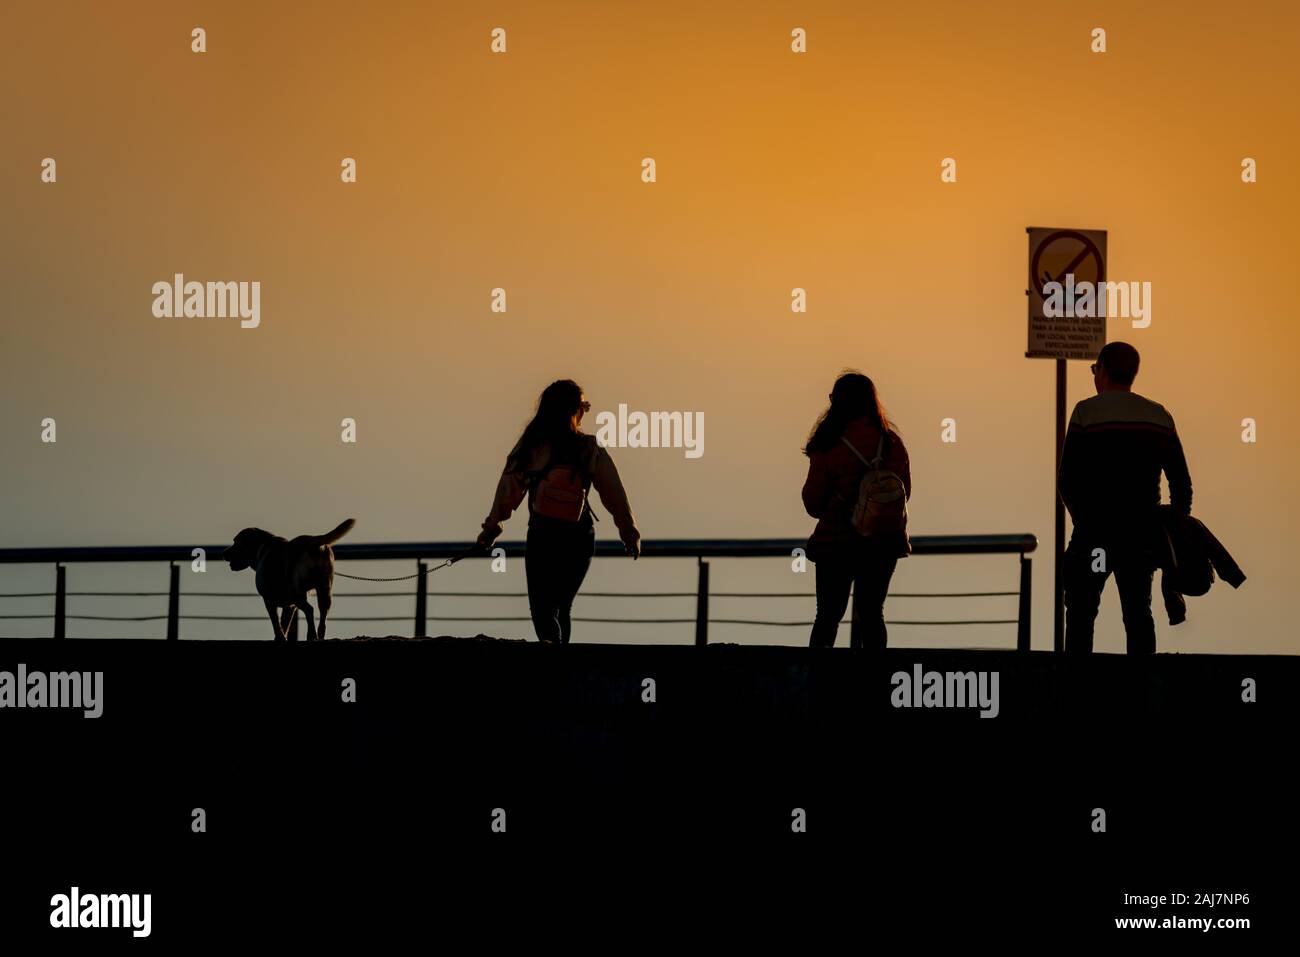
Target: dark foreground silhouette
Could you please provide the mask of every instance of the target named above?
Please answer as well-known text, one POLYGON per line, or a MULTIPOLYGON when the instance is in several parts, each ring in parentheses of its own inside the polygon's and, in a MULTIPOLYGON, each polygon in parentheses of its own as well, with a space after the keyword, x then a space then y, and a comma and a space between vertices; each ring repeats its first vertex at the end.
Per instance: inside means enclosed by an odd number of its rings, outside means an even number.
POLYGON ((1045 653, 886 650, 878 655, 787 647, 568 645, 482 641, 168 642, 126 641, 0 642, 0 659, 46 670, 98 668, 104 672, 104 712, 98 720, 31 710, 6 713, 6 767, 22 770, 5 796, 6 855, 21 914, 49 915, 48 899, 74 882, 87 889, 153 891, 154 938, 166 941, 181 926, 204 938, 234 936, 270 920, 298 938, 336 935, 343 926, 378 936, 401 924, 439 933, 474 914, 474 933, 491 935, 503 912, 558 921, 549 887, 558 882, 580 901, 584 928, 609 906, 652 910, 673 921, 695 906, 744 934, 767 924, 752 908, 816 907, 913 937, 934 922, 968 921, 990 940, 1041 921, 1056 933, 1087 934, 1128 893, 1162 889, 1261 890, 1274 867, 1293 868, 1292 731, 1300 714, 1300 659, 1262 656, 1061 656, 1045 653), (992 720, 972 709, 894 707, 892 675, 919 667, 926 672, 999 672, 1000 708, 992 720), (1259 702, 1243 703, 1242 681, 1258 681, 1259 702), (206 833, 192 832, 193 809, 206 811, 206 833), (346 679, 355 682, 355 704, 341 700, 346 679), (1104 833, 1091 827, 1098 807, 1107 813, 1104 833), (504 813, 505 833, 491 829, 497 809, 504 813), (801 809, 807 830, 792 829, 801 809))

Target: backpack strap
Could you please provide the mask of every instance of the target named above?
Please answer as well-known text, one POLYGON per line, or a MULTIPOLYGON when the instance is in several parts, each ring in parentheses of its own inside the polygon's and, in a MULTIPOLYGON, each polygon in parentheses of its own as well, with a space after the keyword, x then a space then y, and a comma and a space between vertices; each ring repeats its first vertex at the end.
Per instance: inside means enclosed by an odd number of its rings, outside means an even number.
POLYGON ((602 450, 598 443, 593 440, 592 444, 593 449, 584 460, 583 469, 586 490, 585 501, 585 508, 595 522, 600 520, 591 503, 595 470, 597 466, 597 460, 602 450))
POLYGON ((570 461, 556 460, 555 451, 552 446, 548 446, 547 455, 543 463, 539 468, 523 470, 526 485, 531 488, 541 481, 553 468, 568 468, 577 471, 581 476, 585 487, 590 488, 594 477, 594 455, 588 454, 585 448, 580 451, 578 456, 570 461))
POLYGON ((846 437, 841 436, 841 442, 850 448, 854 455, 870 468, 870 463, 846 437))
POLYGON ((885 456, 886 432, 882 430, 881 436, 878 444, 875 456, 872 460, 867 460, 846 437, 841 436, 841 441, 850 448, 854 455, 858 458, 871 470, 879 469, 883 464, 885 456))
POLYGON ((582 478, 584 489, 584 512, 592 517, 593 521, 601 520, 591 504, 591 493, 594 480, 595 459, 599 454, 600 449, 597 445, 594 451, 589 453, 585 445, 576 461, 570 463, 554 462, 554 449, 550 448, 544 465, 539 469, 526 472, 525 484, 530 491, 538 485, 553 468, 569 468, 577 470, 582 478), (531 482, 527 479, 531 475, 531 482))

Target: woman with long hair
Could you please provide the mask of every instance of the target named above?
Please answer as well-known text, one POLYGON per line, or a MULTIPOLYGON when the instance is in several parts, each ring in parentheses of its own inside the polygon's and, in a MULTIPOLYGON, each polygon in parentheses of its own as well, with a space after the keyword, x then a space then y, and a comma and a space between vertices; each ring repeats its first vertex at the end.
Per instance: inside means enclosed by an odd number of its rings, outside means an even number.
POLYGON ((809 459, 809 471, 801 493, 805 509, 818 522, 807 544, 807 557, 816 564, 816 615, 810 638, 811 647, 832 647, 852 589, 854 606, 849 646, 856 648, 885 649, 888 635, 882 609, 897 560, 912 551, 905 526, 865 536, 854 527, 852 516, 863 477, 874 467, 897 476, 902 482, 905 502, 911 491, 910 463, 903 441, 888 419, 871 378, 851 370, 840 375, 830 394, 830 405, 816 423, 803 450, 809 459))
POLYGON ((584 414, 591 408, 578 384, 568 379, 555 381, 542 392, 536 411, 509 455, 489 513, 476 542, 480 547, 489 548, 514 510, 527 498, 529 511, 525 565, 530 612, 539 641, 568 644, 571 632, 570 609, 585 577, 594 551, 594 515, 587 496, 593 484, 605 508, 611 513, 627 552, 635 559, 640 553, 640 537, 621 481, 609 452, 579 428, 584 414))

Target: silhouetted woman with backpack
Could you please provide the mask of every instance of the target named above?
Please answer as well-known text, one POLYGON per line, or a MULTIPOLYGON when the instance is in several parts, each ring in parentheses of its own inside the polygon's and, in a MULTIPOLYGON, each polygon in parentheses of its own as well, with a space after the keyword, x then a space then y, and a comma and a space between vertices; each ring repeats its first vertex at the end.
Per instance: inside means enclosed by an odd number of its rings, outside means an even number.
POLYGON ((811 647, 832 647, 852 589, 854 606, 849 647, 883 650, 888 638, 882 609, 897 560, 912 551, 906 528, 906 500, 910 498, 911 480, 907 449, 887 418, 872 380, 858 372, 845 372, 835 382, 828 407, 813 428, 804 450, 809 459, 809 471, 801 494, 807 513, 819 521, 807 543, 807 555, 816 565, 816 615, 810 638, 811 647))
POLYGON ((583 416, 590 408, 580 387, 572 380, 556 380, 541 393, 535 414, 508 457, 491 509, 476 543, 486 549, 500 535, 502 525, 527 497, 529 512, 525 564, 530 611, 537 637, 542 642, 569 643, 571 607, 585 577, 594 552, 594 516, 588 500, 589 489, 594 485, 602 503, 613 517, 626 550, 634 559, 640 555, 640 537, 622 484, 610 454, 579 427, 583 416))

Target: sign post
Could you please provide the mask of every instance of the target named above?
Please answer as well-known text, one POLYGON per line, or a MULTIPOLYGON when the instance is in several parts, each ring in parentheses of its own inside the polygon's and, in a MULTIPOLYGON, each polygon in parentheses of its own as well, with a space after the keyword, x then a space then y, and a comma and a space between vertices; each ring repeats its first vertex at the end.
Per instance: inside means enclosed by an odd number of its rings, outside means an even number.
MULTIPOLYGON (((1075 315, 1073 291, 1078 284, 1093 283, 1096 296, 1102 295, 1099 286, 1106 282, 1107 233, 1103 230, 1063 229, 1028 227, 1029 244, 1028 335, 1027 358, 1054 358, 1056 370, 1056 418, 1053 480, 1055 489, 1067 429, 1066 404, 1067 359, 1094 360, 1106 341, 1106 313, 1104 305, 1084 311, 1089 315, 1075 315), (1047 287, 1060 283, 1067 295, 1047 287), (1064 304, 1064 309, 1048 308, 1049 299, 1055 299, 1054 306, 1064 304)), ((1058 492, 1054 494, 1054 540, 1053 647, 1056 652, 1064 651, 1064 580, 1065 508, 1058 492)))

